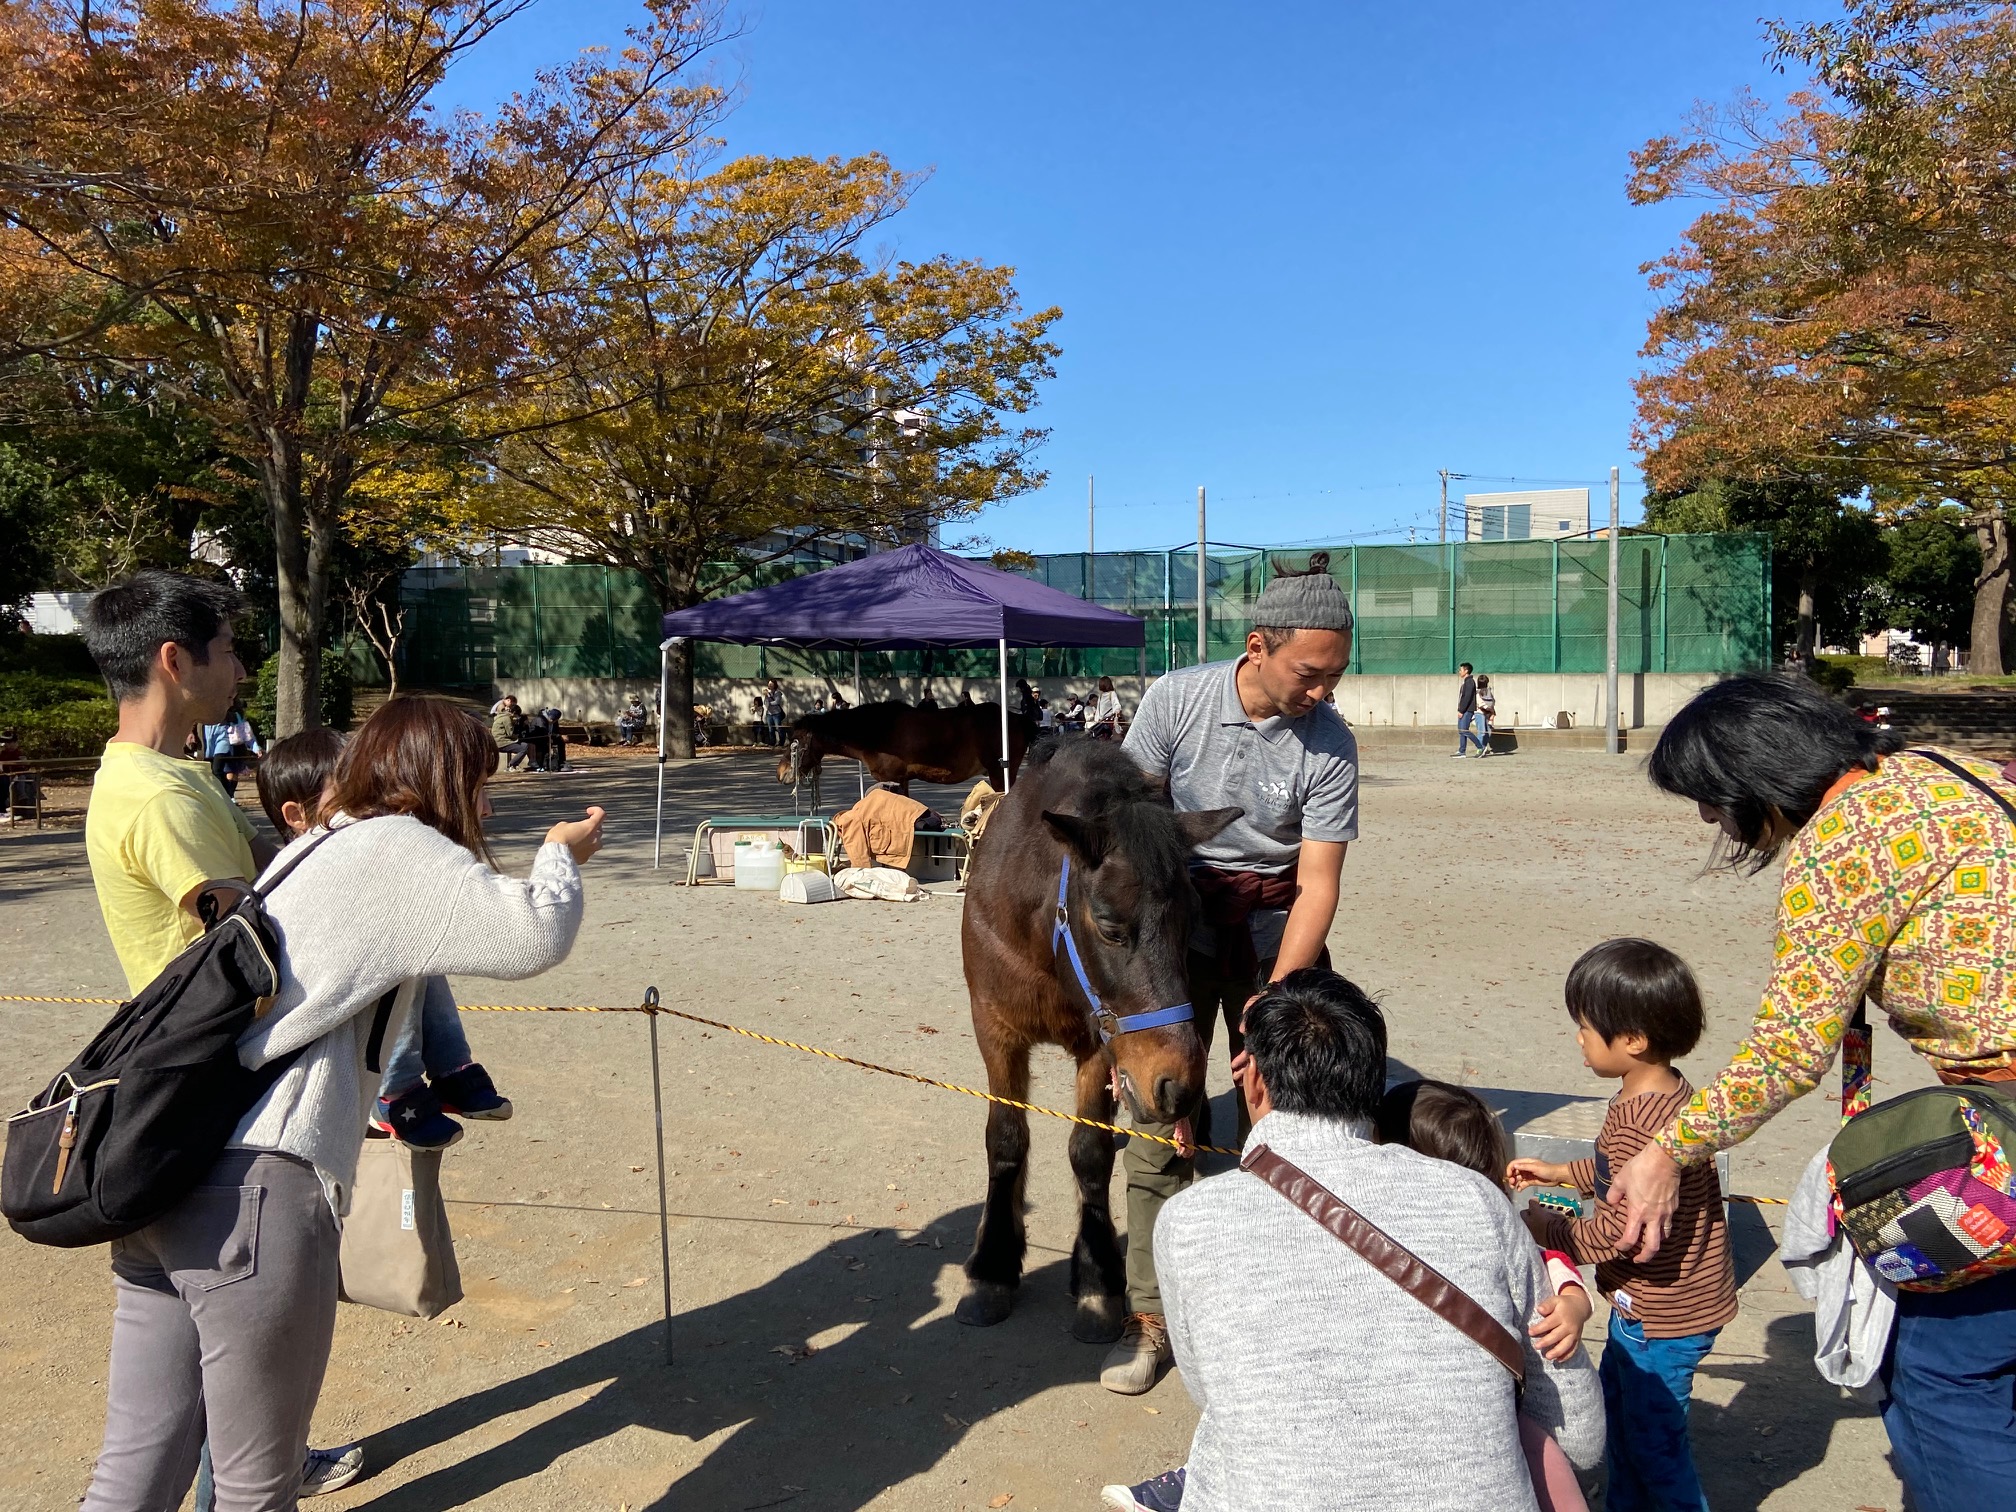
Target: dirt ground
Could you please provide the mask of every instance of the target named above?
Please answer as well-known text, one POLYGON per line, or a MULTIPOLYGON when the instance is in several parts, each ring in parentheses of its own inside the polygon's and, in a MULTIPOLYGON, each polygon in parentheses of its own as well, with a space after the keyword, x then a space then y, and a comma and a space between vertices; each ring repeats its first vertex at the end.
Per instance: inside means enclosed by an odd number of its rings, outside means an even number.
MULTIPOLYGON (((1176 1374, 1138 1400, 1109 1395, 1095 1383, 1102 1350, 1072 1340, 1064 1261, 1073 1221, 1062 1124, 1035 1119, 1030 1273, 1011 1321, 981 1332, 951 1319, 984 1182, 981 1103, 669 1020, 661 1023, 674 1318, 661 1325, 648 1026, 637 1016, 491 1013, 469 1020, 477 1051, 519 1111, 508 1125, 474 1125, 445 1167, 467 1299, 431 1324, 343 1308, 314 1441, 366 1440, 371 1477, 315 1505, 386 1512, 486 1509, 1088 1509, 1105 1481, 1137 1479, 1181 1462, 1196 1415, 1176 1374)), ((1711 1033, 1686 1069, 1705 1076, 1739 1039, 1769 964, 1772 882, 1701 875, 1708 836, 1689 808, 1653 793, 1635 755, 1539 754, 1452 766, 1441 754, 1366 748, 1361 842, 1352 846, 1332 949, 1341 968, 1383 999, 1396 1057, 1425 1073, 1487 1086, 1600 1095, 1576 1055, 1559 983, 1578 951, 1610 934, 1646 933, 1692 960, 1711 1001, 1711 1033)), ((667 870, 651 870, 652 762, 600 753, 578 773, 499 780, 499 855, 522 867, 545 825, 593 800, 610 809, 610 848, 590 866, 588 919, 570 962, 535 983, 458 982, 466 1002, 632 1004, 654 983, 671 1005, 959 1083, 979 1079, 959 967, 958 900, 788 908, 761 894, 671 885, 698 814, 775 810, 781 794, 758 756, 714 758, 669 767, 667 870)), ((1772 1208, 1738 1208, 1743 1305, 1698 1382, 1694 1439, 1717 1508, 1860 1512, 1901 1506, 1879 1421, 1814 1374, 1810 1317, 1770 1257, 1772 1208)), ((0 1262, 0 1509, 62 1509, 82 1494, 100 1433, 112 1296, 103 1253, 38 1250, 4 1234, 0 1262)), ((121 985, 91 892, 79 829, 0 833, 0 994, 112 995, 121 985)), ((89 1035, 104 1008, 0 1002, 0 1095, 16 1106, 89 1035)), ((1791 1109, 1735 1157, 1735 1191, 1784 1196, 1836 1109, 1818 1096, 1791 1109)), ((1039 1057, 1036 1099, 1066 1106, 1071 1078, 1061 1052, 1039 1057)), ((1919 1079, 1898 1044, 1878 1051, 1889 1091, 1919 1079)), ((956 794, 919 794, 956 812, 956 794)))

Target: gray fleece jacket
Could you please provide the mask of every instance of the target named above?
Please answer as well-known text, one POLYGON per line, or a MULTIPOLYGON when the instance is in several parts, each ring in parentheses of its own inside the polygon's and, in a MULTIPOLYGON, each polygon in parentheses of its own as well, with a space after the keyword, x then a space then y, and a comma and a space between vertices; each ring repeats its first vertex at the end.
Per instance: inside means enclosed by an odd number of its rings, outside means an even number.
MULTIPOLYGON (((501 875, 466 849, 414 818, 391 816, 341 826, 273 891, 264 904, 282 944, 281 988, 274 1005, 240 1041, 240 1060, 252 1069, 304 1046, 308 1048, 238 1124, 232 1146, 286 1152, 314 1165, 339 1219, 346 1209, 378 1077, 363 1070, 370 1011, 387 991, 404 987, 386 1043, 417 1004, 421 979, 449 973, 512 980, 533 976, 562 962, 571 948, 584 910, 580 872, 566 846, 543 845, 526 881, 501 875)), ((278 868, 313 836, 294 841, 272 865, 278 868)))
POLYGON ((1584 1350, 1559 1366, 1543 1360, 1525 1330, 1551 1291, 1541 1254, 1502 1192, 1474 1173, 1401 1147, 1372 1144, 1363 1130, 1337 1121, 1275 1111, 1255 1123, 1246 1147, 1269 1144, 1463 1289, 1527 1345, 1523 1408, 1509 1372, 1478 1345, 1379 1273, 1259 1178, 1241 1171, 1212 1176, 1168 1201, 1155 1228, 1157 1270, 1177 1364, 1202 1414, 1189 1454, 1184 1511, 1371 1512, 1516 1512, 1537 1507, 1516 1427, 1520 1410, 1552 1432, 1577 1468, 1592 1468, 1604 1451, 1602 1388, 1584 1350))

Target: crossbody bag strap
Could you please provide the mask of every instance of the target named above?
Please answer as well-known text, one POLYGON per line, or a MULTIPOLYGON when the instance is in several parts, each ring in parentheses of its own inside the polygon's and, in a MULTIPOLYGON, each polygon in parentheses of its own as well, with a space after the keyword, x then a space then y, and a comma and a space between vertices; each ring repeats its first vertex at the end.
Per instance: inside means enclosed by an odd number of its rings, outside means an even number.
POLYGON ((1525 1352, 1522 1343, 1468 1294, 1288 1160, 1261 1144, 1242 1158, 1241 1168, 1259 1177, 1382 1274, 1487 1351, 1523 1386, 1525 1375, 1525 1352))

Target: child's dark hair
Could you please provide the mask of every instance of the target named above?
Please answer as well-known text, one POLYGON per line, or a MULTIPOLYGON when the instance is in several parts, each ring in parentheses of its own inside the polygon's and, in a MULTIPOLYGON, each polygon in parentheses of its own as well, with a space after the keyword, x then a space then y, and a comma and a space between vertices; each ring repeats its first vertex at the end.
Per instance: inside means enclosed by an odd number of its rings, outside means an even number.
POLYGON ((333 773, 345 743, 343 735, 325 728, 300 732, 272 744, 256 770, 256 786, 262 808, 284 843, 293 833, 282 815, 285 804, 299 803, 313 824, 321 817, 316 811, 322 793, 333 773))
POLYGON ((1503 1191, 1510 1155, 1506 1135, 1496 1115, 1473 1091, 1444 1082, 1424 1079, 1399 1084, 1388 1090, 1380 1104, 1376 1122, 1382 1143, 1403 1145, 1425 1155, 1450 1162, 1485 1176, 1503 1191))
POLYGON ((1571 968, 1565 987, 1566 1006, 1576 1022, 1597 1032, 1607 1044, 1628 1033, 1644 1036, 1649 1058, 1669 1062, 1691 1052, 1705 1030, 1705 1014, 1697 983, 1686 963, 1675 952, 1648 940, 1628 937, 1609 940, 1584 953, 1571 968))

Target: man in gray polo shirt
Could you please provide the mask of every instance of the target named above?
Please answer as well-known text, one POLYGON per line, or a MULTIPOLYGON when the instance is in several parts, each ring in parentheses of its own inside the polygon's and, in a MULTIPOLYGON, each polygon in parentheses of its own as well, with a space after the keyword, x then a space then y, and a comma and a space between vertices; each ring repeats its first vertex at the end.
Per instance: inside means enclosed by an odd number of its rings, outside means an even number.
MULTIPOLYGON (((1189 984, 1200 1036, 1208 1052, 1221 1013, 1235 1059, 1242 1048, 1240 1015, 1263 985, 1301 967, 1328 963, 1326 940, 1335 916, 1345 849, 1357 833, 1357 756, 1354 738, 1326 696, 1350 664, 1353 618, 1346 598, 1328 574, 1328 554, 1318 552, 1303 575, 1277 573, 1260 596, 1242 658, 1173 671, 1148 689, 1123 746, 1150 775, 1166 783, 1176 808, 1187 812, 1238 806, 1244 814, 1197 850, 1192 872, 1205 908, 1190 949, 1189 984)), ((1153 1229, 1163 1203, 1194 1180, 1194 1162, 1167 1146, 1131 1139, 1122 1158, 1127 1178, 1129 1323, 1105 1363, 1101 1380, 1109 1389, 1133 1395, 1149 1389, 1171 1356, 1154 1266, 1153 1229)), ((1143 1126, 1147 1131, 1173 1138, 1172 1126, 1143 1126)), ((1199 1142, 1208 1142, 1208 1123, 1200 1125, 1199 1142)))

